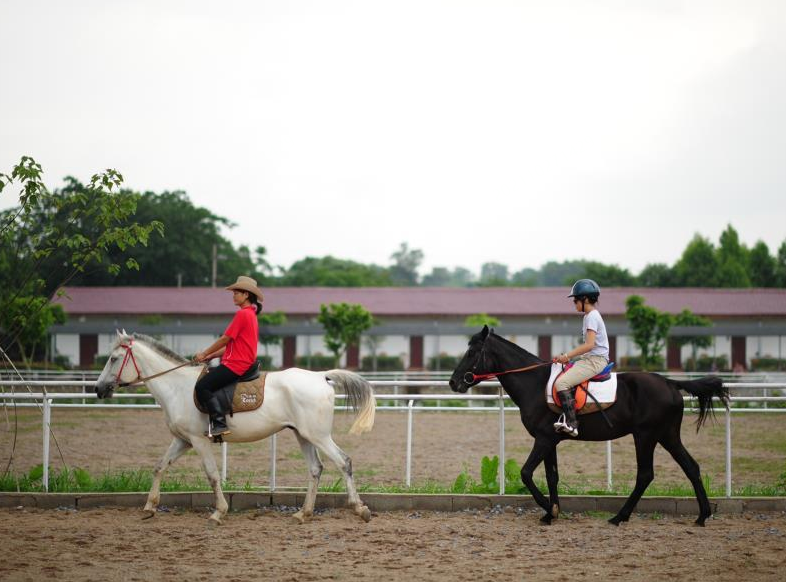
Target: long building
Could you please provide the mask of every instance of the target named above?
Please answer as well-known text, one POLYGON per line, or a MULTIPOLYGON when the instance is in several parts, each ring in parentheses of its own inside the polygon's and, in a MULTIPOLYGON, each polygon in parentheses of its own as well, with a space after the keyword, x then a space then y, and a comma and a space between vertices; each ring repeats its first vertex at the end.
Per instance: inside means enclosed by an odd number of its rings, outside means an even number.
MULTIPOLYGON (((426 367, 429 359, 439 354, 459 355, 465 350, 468 335, 478 330, 464 327, 465 317, 484 312, 501 320, 496 331, 544 359, 575 346, 579 340, 581 321, 567 297, 568 288, 428 288, 424 287, 356 288, 273 287, 264 290, 264 311, 281 311, 287 315, 287 324, 259 332, 283 337, 281 344, 269 350, 275 366, 294 366, 297 357, 329 353, 322 342, 323 330, 316 320, 321 304, 344 302, 361 304, 374 315, 378 323, 366 333, 359 346, 350 347, 342 364, 350 368, 358 367, 362 357, 375 353, 399 356, 406 368, 419 369, 426 367)), ((75 366, 90 367, 97 356, 108 352, 117 330, 137 331, 158 337, 176 351, 187 356, 207 347, 225 329, 235 310, 230 293, 217 288, 110 287, 70 287, 60 300, 68 316, 67 322, 52 329, 55 352, 67 356, 75 366)), ((712 328, 672 328, 664 355, 668 369, 679 369, 689 354, 689 346, 679 347, 676 337, 701 334, 713 336, 713 345, 700 352, 724 359, 730 366, 750 368, 752 358, 765 357, 784 358, 786 346, 786 289, 634 288, 604 288, 599 305, 610 334, 612 359, 638 355, 625 316, 625 299, 633 293, 644 297, 647 305, 675 314, 686 308, 713 321, 712 328)))

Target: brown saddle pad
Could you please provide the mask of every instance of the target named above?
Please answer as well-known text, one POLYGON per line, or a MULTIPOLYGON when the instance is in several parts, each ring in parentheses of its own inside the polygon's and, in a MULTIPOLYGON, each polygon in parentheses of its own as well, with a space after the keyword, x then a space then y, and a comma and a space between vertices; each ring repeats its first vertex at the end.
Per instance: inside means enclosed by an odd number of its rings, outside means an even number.
MULTIPOLYGON (((251 381, 238 383, 235 390, 231 409, 227 413, 232 414, 256 410, 262 405, 264 398, 264 392, 266 376, 267 372, 262 372, 259 377, 251 381)), ((197 399, 196 390, 194 390, 193 398, 196 406, 203 414, 208 412, 197 399)))

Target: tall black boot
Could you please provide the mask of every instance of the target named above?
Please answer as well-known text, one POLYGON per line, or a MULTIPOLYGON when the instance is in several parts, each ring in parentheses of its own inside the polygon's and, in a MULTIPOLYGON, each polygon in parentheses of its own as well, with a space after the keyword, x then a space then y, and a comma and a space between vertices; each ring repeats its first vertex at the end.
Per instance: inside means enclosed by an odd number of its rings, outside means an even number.
POLYGON ((209 433, 204 433, 208 436, 212 436, 215 442, 220 442, 223 435, 231 434, 226 424, 225 412, 224 412, 217 394, 213 394, 204 405, 207 410, 210 418, 210 428, 209 433))
POLYGON ((574 438, 578 436, 578 425, 575 408, 575 400, 572 389, 559 392, 563 413, 553 425, 556 431, 566 434, 574 438))

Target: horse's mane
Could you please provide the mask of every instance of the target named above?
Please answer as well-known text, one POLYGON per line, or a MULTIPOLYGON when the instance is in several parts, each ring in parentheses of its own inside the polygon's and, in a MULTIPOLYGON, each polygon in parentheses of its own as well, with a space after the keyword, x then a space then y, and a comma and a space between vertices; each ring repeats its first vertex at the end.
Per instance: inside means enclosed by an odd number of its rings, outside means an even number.
POLYGON ((492 336, 497 340, 498 340, 521 356, 528 359, 532 359, 538 362, 544 362, 539 357, 531 353, 509 340, 499 335, 492 331, 490 334, 492 336))
POLYGON ((136 339, 144 342, 160 355, 172 360, 177 363, 187 363, 189 360, 173 351, 158 340, 150 336, 139 333, 134 333, 133 336, 136 339))

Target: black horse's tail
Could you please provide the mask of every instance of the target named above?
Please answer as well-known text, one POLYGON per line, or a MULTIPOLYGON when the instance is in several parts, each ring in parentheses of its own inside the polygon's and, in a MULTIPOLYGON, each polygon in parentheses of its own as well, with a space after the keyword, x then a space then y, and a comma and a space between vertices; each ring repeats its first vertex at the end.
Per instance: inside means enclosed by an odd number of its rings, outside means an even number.
POLYGON ((714 409, 712 406, 712 400, 715 396, 728 410, 729 406, 729 390, 723 386, 723 382, 721 378, 715 376, 711 376, 689 381, 679 381, 667 379, 668 383, 676 388, 681 389, 698 398, 699 404, 699 413, 696 424, 697 433, 709 415, 714 417, 714 409))

